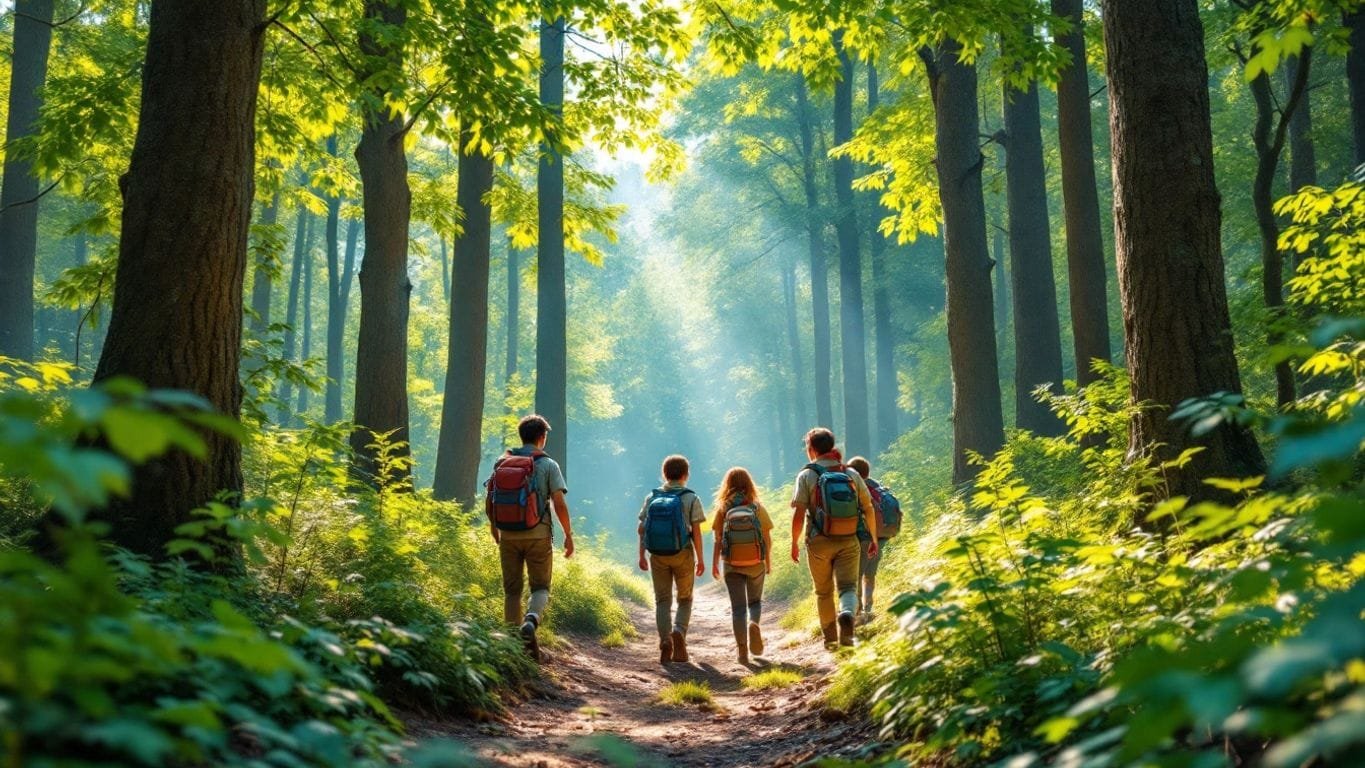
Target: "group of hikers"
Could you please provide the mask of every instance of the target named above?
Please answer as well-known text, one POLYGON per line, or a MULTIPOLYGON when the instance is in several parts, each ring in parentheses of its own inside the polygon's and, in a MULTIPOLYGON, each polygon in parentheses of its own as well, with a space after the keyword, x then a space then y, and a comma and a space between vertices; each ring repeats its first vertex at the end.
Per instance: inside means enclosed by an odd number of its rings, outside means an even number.
MULTIPOLYGON (((807 563, 816 596, 820 624, 826 646, 852 646, 857 625, 870 620, 878 567, 889 540, 898 533, 902 516, 899 502, 891 492, 870 477, 870 463, 860 456, 844 461, 829 428, 813 428, 804 436, 808 462, 797 475, 792 500, 791 559, 800 563, 800 544, 804 535, 807 563)), ((547 607, 553 571, 553 518, 563 527, 564 557, 572 557, 574 546, 563 473, 557 462, 543 452, 551 426, 542 416, 530 414, 517 426, 522 445, 498 459, 486 484, 486 508, 492 534, 499 547, 503 581, 505 622, 517 627, 530 656, 540 659, 537 632, 547 607), (529 581, 530 601, 522 610, 523 591, 529 581)), ((663 484, 646 497, 639 513, 639 568, 652 574, 661 662, 688 662, 687 633, 692 609, 694 580, 705 573, 702 527, 708 515, 699 496, 687 487, 691 468, 686 458, 675 454, 664 459, 661 469, 663 484)), ((760 625, 764 580, 773 569, 772 521, 749 472, 740 466, 727 471, 713 501, 712 524, 712 577, 724 581, 730 600, 734 636, 741 665, 765 651, 760 625)))

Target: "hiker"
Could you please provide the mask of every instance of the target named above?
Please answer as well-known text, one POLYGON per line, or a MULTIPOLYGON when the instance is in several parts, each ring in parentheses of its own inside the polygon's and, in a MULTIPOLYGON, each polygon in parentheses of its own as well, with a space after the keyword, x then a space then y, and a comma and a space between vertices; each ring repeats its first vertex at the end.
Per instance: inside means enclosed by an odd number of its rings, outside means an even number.
POLYGON ((814 585, 822 631, 826 645, 852 646, 854 639, 854 613, 857 607, 857 588, 859 555, 858 526, 864 524, 872 540, 867 545, 869 557, 878 555, 877 522, 870 495, 861 476, 845 468, 833 434, 829 429, 816 427, 807 433, 805 442, 810 462, 798 473, 792 502, 793 514, 791 559, 799 563, 799 543, 805 527, 808 566, 814 585), (838 592, 837 617, 834 595, 836 587, 838 592))
POLYGON ((714 541, 712 563, 712 578, 722 580, 722 562, 725 568, 723 577, 731 605, 733 630, 740 665, 748 665, 750 654, 757 656, 764 652, 764 644, 760 629, 761 605, 765 576, 772 571, 771 518, 759 500, 752 477, 746 469, 736 467, 728 470, 715 499, 715 514, 712 524, 714 541))
POLYGON ((870 477, 870 461, 860 456, 848 460, 847 466, 857 472, 864 480, 876 511, 877 533, 875 555, 869 554, 872 537, 863 525, 859 527, 858 534, 860 542, 859 557, 860 588, 858 605, 855 617, 857 623, 865 624, 871 621, 874 590, 880 561, 885 557, 889 540, 899 532, 902 520, 902 512, 900 503, 891 490, 870 477))
POLYGON ((528 653, 535 661, 540 659, 537 632, 548 604, 553 568, 553 517, 557 517, 564 533, 564 558, 572 558, 574 547, 569 511, 565 498, 567 487, 560 465, 543 452, 550 429, 549 421, 538 415, 529 415, 519 421, 518 432, 523 444, 521 448, 511 449, 495 463, 492 474, 486 483, 486 512, 489 517, 492 536, 499 547, 504 596, 504 620, 510 625, 520 625, 520 633, 528 653), (521 608, 524 581, 530 581, 530 599, 524 615, 521 608))
POLYGON ((705 519, 705 511, 697 495, 686 487, 690 470, 688 459, 679 455, 666 457, 662 465, 663 486, 652 491, 643 502, 639 517, 639 568, 651 572, 655 598, 655 608, 661 663, 689 661, 686 645, 686 635, 691 613, 694 580, 705 572, 701 540, 701 525, 705 519), (675 588, 677 603, 676 617, 670 618, 675 588))

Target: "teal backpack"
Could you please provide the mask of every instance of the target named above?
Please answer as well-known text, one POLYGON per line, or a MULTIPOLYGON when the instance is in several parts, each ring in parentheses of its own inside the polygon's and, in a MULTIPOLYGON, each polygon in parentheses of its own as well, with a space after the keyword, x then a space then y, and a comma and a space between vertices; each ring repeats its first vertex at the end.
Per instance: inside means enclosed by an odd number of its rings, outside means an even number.
POLYGON ((643 538, 646 551, 659 555, 672 555, 683 551, 690 542, 691 528, 687 513, 686 495, 694 493, 688 489, 661 489, 653 490, 646 506, 643 538))
POLYGON ((810 463, 807 468, 817 473, 817 479, 813 490, 810 508, 812 533, 832 538, 842 538, 856 535, 861 521, 861 509, 855 483, 844 466, 840 465, 830 469, 817 463, 810 463))

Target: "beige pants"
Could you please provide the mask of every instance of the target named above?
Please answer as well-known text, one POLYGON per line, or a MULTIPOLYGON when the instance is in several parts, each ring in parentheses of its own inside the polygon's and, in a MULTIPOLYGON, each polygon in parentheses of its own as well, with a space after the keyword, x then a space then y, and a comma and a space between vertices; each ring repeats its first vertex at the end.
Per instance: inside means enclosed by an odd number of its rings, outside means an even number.
POLYGON ((854 536, 835 538, 816 535, 807 539, 807 564, 812 577, 822 629, 828 630, 834 624, 838 612, 853 612, 856 607, 860 541, 854 536), (839 603, 837 612, 834 595, 837 587, 839 603))
POLYGON ((656 627, 661 640, 669 637, 671 631, 676 630, 685 635, 690 619, 696 562, 693 550, 689 547, 681 552, 671 555, 650 554, 650 568, 655 597, 656 617, 656 627), (675 589, 677 601, 676 617, 670 617, 675 589))
POLYGON ((502 539, 499 544, 500 558, 504 595, 504 619, 509 624, 521 624, 525 615, 522 610, 522 597, 525 582, 529 576, 531 595, 526 613, 535 614, 541 621, 548 601, 553 569, 553 553, 552 538, 547 537, 530 539, 502 539))

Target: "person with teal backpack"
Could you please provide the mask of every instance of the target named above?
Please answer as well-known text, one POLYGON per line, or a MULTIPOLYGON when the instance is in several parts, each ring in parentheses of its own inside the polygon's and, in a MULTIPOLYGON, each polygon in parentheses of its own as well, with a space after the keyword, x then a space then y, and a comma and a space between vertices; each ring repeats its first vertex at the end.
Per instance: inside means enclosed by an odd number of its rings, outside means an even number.
POLYGON ((860 585, 858 608, 855 617, 858 623, 868 623, 871 619, 875 584, 880 562, 886 555, 889 540, 898 534, 902 521, 902 511, 900 503, 891 490, 870 477, 870 463, 865 457, 855 457, 847 461, 847 466, 856 472, 864 479, 877 514, 877 532, 875 554, 870 554, 872 538, 865 527, 860 526, 858 533, 860 541, 860 559, 859 563, 860 585))
POLYGON ((691 613, 694 580, 704 573, 700 525, 705 521, 705 511, 698 496, 686 487, 690 469, 687 459, 679 454, 665 458, 662 467, 664 485, 650 493, 645 500, 639 515, 639 568, 651 572, 655 596, 656 625, 660 640, 660 663, 672 661, 687 662, 686 635, 691 613), (675 590, 677 602, 676 616, 670 617, 675 590))
POLYGON ((799 543, 805 529, 808 567, 814 584, 821 627, 826 645, 853 646, 860 546, 857 534, 861 524, 870 534, 869 555, 877 556, 877 519, 867 487, 861 476, 844 465, 833 434, 828 428, 814 428, 807 433, 806 445, 809 462, 798 474, 792 504, 794 510, 791 555, 793 562, 800 562, 799 543), (834 595, 838 591, 837 611, 834 595))

